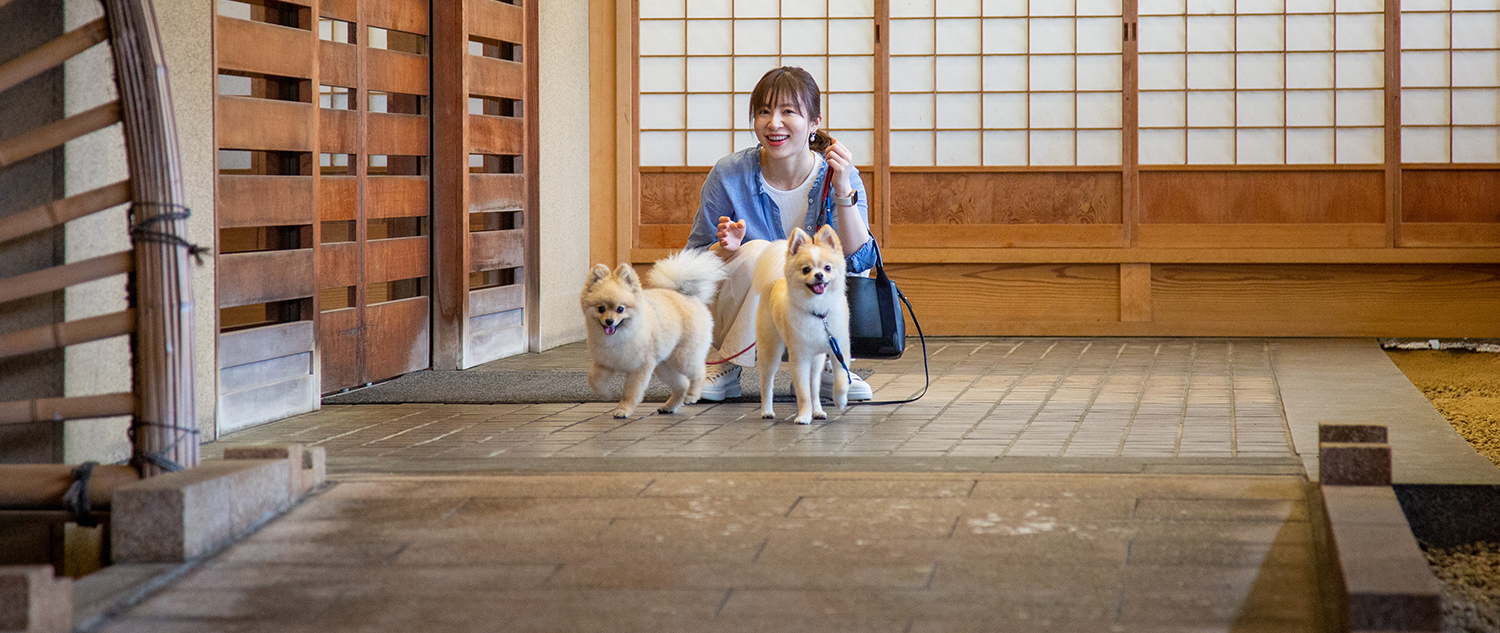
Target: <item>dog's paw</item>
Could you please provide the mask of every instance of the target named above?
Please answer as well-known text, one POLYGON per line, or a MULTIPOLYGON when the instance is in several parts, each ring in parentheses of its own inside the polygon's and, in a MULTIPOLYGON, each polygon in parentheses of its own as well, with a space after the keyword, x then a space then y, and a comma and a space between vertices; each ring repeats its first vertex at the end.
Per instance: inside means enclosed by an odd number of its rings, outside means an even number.
POLYGON ((776 415, 772 412, 762 412, 761 418, 768 420, 775 419, 776 415))
POLYGON ((848 406, 848 400, 846 396, 834 400, 836 405, 841 412, 847 410, 848 406))
POLYGON ((672 407, 662 406, 657 409, 657 414, 675 414, 678 409, 672 407))
POLYGON ((818 420, 824 420, 829 419, 825 411, 817 411, 813 413, 812 418, 818 420))
POLYGON ((809 414, 807 415, 799 415, 793 419, 798 424, 806 425, 812 423, 813 416, 809 414))
POLYGON ((631 413, 631 410, 621 408, 619 409, 615 409, 612 413, 612 417, 616 419, 624 419, 629 417, 631 413))

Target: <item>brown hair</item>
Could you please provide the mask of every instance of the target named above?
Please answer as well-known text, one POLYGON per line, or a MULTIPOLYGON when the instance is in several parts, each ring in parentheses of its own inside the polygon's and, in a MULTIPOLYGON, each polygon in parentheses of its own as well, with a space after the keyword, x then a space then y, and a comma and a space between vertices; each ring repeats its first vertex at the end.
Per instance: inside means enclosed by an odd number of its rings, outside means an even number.
MULTIPOLYGON (((763 107, 771 108, 784 97, 791 97, 794 102, 798 103, 804 117, 811 121, 821 117, 821 104, 819 88, 810 73, 799 67, 785 66, 773 69, 764 74, 755 87, 751 95, 749 104, 751 121, 754 121, 756 111, 763 107)), ((821 125, 810 141, 811 149, 820 153, 824 152, 832 145, 833 139, 821 125)))

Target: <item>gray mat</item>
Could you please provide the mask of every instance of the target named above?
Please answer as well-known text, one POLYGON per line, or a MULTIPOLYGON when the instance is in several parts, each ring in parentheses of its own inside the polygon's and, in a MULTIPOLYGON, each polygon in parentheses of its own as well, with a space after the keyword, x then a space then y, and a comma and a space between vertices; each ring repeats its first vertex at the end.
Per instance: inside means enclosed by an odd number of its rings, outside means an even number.
MULTIPOLYGON (((618 402, 623 377, 615 378, 606 397, 599 397, 588 387, 586 371, 506 371, 477 369, 464 371, 419 371, 379 384, 325 397, 324 404, 460 403, 465 404, 618 402)), ((742 395, 726 401, 758 403, 760 399, 759 374, 754 368, 744 368, 741 375, 742 395)), ((772 390, 777 400, 793 400, 788 371, 782 370, 777 376, 772 390)), ((662 403, 669 397, 669 390, 653 377, 644 399, 645 403, 662 403)), ((854 369, 855 374, 865 377, 872 372, 868 369, 854 369)))

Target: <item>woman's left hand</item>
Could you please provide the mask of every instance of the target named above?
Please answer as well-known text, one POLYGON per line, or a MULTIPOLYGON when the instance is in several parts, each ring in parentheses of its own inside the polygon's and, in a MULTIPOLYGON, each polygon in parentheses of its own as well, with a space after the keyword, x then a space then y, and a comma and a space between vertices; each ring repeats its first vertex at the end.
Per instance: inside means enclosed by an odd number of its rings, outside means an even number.
POLYGON ((835 195, 839 197, 848 197, 852 190, 851 175, 857 172, 850 150, 836 139, 833 139, 833 144, 825 151, 825 158, 832 173, 833 178, 832 182, 835 195))

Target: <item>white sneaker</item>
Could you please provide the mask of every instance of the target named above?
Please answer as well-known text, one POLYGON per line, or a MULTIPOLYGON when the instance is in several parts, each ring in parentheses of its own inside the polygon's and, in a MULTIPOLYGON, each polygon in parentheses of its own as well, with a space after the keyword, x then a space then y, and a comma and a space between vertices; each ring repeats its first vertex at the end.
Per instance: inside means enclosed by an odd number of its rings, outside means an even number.
POLYGON ((730 362, 722 362, 722 363, 707 365, 705 383, 700 397, 702 400, 721 401, 731 397, 738 397, 742 395, 740 381, 741 367, 730 362))
MULTIPOLYGON (((871 400, 873 396, 873 391, 869 384, 862 379, 858 374, 850 371, 849 376, 850 380, 847 395, 848 401, 864 401, 871 400)), ((845 368, 835 365, 836 361, 826 362, 820 386, 820 397, 831 400, 833 397, 834 371, 843 372, 845 368)))

